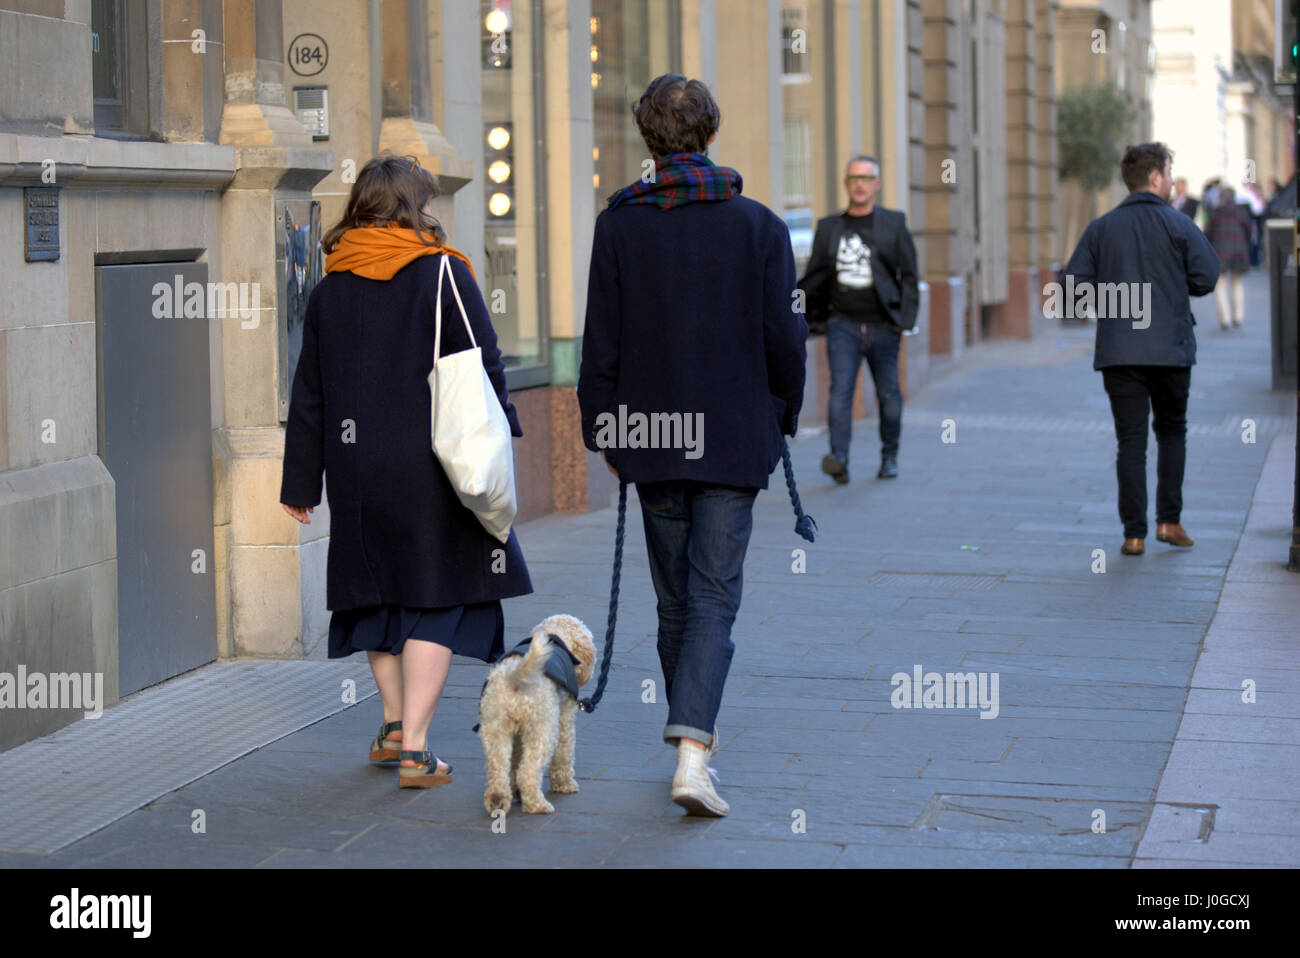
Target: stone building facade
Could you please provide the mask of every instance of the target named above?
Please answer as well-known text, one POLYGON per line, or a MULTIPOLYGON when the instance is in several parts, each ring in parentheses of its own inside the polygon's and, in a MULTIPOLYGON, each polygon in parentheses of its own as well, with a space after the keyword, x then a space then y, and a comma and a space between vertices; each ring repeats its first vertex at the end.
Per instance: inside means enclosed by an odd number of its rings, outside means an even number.
POLYGON ((1157 51, 1153 101, 1156 109, 1155 136, 1169 143, 1175 152, 1175 175, 1187 177, 1189 193, 1199 197, 1204 183, 1215 175, 1238 191, 1248 182, 1256 183, 1268 199, 1272 180, 1287 184, 1296 167, 1290 97, 1274 91, 1274 4, 1268 0, 1183 0, 1154 0, 1153 17, 1157 51))
MULTIPOLYGON (((1155 73, 1156 51, 1152 28, 1152 0, 1060 0, 1059 20, 1054 39, 1057 60, 1056 85, 1057 93, 1089 85, 1111 85, 1121 92, 1130 110, 1131 120, 1125 133, 1127 143, 1147 142, 1153 138, 1152 92, 1155 73)), ((1084 190, 1078 182, 1069 179, 1060 182, 1060 206, 1061 226, 1057 233, 1057 256, 1061 262, 1067 261, 1088 223, 1117 205, 1128 194, 1116 168, 1110 188, 1097 191, 1084 190)))
MULTIPOLYGON (((844 161, 861 152, 880 158, 884 205, 906 210, 916 238, 924 289, 918 335, 905 339, 905 380, 912 390, 960 360, 964 347, 986 336, 1033 334, 1041 278, 1055 267, 1056 196, 1054 126, 1056 0, 133 0, 10 0, 0 3, 0 254, 6 294, 0 302, 0 674, 102 673, 106 703, 219 657, 319 655, 329 620, 324 604, 328 503, 302 528, 278 506, 283 429, 303 302, 321 268, 314 241, 340 214, 356 169, 382 149, 413 156, 441 177, 438 213, 454 244, 469 253, 496 322, 526 436, 516 444, 522 519, 607 506, 614 482, 581 445, 574 387, 579 362, 592 228, 605 197, 640 174, 646 159, 628 108, 651 77, 673 69, 707 81, 724 111, 713 158, 744 173, 745 191, 799 226, 842 207, 844 161)), ((0 709, 0 749, 36 737, 81 716, 76 708, 0 709)), ((805 426, 823 421, 828 383, 824 340, 812 341, 805 426)))

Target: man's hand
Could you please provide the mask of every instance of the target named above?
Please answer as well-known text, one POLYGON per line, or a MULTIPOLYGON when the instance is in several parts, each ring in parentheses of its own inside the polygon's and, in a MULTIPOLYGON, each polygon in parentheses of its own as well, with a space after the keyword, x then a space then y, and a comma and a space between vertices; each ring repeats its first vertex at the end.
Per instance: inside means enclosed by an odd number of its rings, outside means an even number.
POLYGON ((309 514, 313 512, 313 507, 306 507, 294 506, 282 503, 282 506, 289 515, 302 524, 310 524, 309 514))

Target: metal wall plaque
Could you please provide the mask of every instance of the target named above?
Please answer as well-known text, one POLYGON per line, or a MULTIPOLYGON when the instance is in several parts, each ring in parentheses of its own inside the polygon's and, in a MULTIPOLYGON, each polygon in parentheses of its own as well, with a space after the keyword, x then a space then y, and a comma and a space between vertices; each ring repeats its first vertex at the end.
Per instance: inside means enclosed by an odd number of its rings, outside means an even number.
POLYGON ((27 262, 42 261, 58 261, 60 253, 59 224, 59 187, 25 187, 24 193, 25 237, 25 258, 27 262))

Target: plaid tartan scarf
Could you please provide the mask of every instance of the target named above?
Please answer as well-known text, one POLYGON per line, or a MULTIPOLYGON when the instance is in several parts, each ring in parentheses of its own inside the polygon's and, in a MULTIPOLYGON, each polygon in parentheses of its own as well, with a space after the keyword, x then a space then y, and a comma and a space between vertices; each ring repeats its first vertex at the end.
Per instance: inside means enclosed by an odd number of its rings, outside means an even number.
POLYGON ((666 210, 692 202, 725 200, 742 193, 742 177, 736 170, 715 165, 704 153, 678 153, 661 157, 656 161, 653 179, 649 183, 642 179, 610 195, 607 209, 626 204, 655 204, 666 210))

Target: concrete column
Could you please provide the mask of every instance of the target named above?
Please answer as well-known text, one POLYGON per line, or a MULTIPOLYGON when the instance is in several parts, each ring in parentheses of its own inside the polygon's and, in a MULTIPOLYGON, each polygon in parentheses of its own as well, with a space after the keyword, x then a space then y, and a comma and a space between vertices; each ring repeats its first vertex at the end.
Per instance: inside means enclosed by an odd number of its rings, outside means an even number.
POLYGON ((690 79, 698 79, 705 83, 713 93, 717 96, 717 19, 716 0, 681 0, 682 73, 690 79))
POLYGON ((868 62, 864 60, 864 35, 863 7, 870 11, 873 0, 833 0, 832 25, 835 56, 833 86, 836 92, 834 119, 837 152, 830 162, 834 172, 829 173, 830 192, 825 208, 828 212, 837 206, 842 195, 842 169, 849 156, 868 151, 864 144, 864 101, 873 94, 869 86, 868 62))
POLYGON ((590 71, 590 3, 585 0, 544 0, 544 57, 546 173, 547 243, 553 384, 576 384, 577 365, 576 343, 582 335, 590 246, 596 211, 592 188, 594 132, 590 71))
POLYGON ((214 434, 214 489, 218 580, 229 588, 218 612, 218 647, 221 655, 300 655, 302 650, 302 545, 319 539, 327 526, 327 508, 318 509, 311 526, 300 528, 278 505, 284 441, 278 406, 279 347, 277 331, 283 283, 276 272, 277 199, 310 199, 312 187, 333 168, 332 153, 313 147, 310 135, 285 106, 283 25, 280 0, 228 0, 225 6, 226 100, 220 135, 221 142, 236 145, 236 176, 221 198, 221 280, 258 284, 260 311, 253 319, 227 318, 220 321, 220 368, 213 371, 224 383, 220 423, 214 434))
POLYGON ((1006 0, 1006 124, 1008 271, 1008 299, 999 316, 998 335, 1030 338, 1038 309, 1037 272, 1035 258, 1037 233, 1037 175, 1036 93, 1037 73, 1035 62, 1038 51, 1035 23, 1035 0, 1006 0))
POLYGON ((427 40, 428 9, 425 0, 382 0, 380 24, 382 57, 382 119, 379 132, 379 152, 389 150, 400 155, 414 155, 425 168, 437 175, 443 194, 434 205, 436 215, 449 233, 453 228, 454 210, 452 196, 474 176, 474 162, 459 156, 442 132, 433 122, 431 81, 427 40))
POLYGON ((482 29, 476 4, 457 3, 452 0, 432 0, 430 28, 436 44, 432 62, 432 78, 434 98, 434 120, 441 128, 455 153, 473 167, 470 181, 455 192, 453 200, 454 244, 472 259, 477 275, 484 275, 486 266, 484 252, 485 201, 482 171, 483 140, 481 39, 482 29))
POLYGON ((722 115, 721 127, 711 153, 718 163, 739 169, 744 178, 744 194, 778 211, 783 207, 783 100, 781 80, 780 0, 716 0, 717 22, 726 28, 719 30, 717 40, 718 61, 726 64, 715 89, 722 115))
POLYGON ((922 157, 911 191, 923 197, 923 209, 915 214, 913 232, 924 239, 925 255, 922 276, 930 285, 933 316, 930 332, 931 354, 953 353, 964 332, 951 323, 953 304, 947 300, 949 278, 962 272, 965 256, 960 241, 962 195, 958 189, 973 177, 973 171, 959 151, 962 138, 961 90, 963 81, 959 69, 961 53, 958 47, 960 10, 949 0, 925 0, 910 11, 913 22, 920 19, 920 59, 922 64, 921 105, 923 125, 912 131, 913 155, 922 157))
MULTIPOLYGON (((837 128, 838 101, 848 99, 849 84, 839 85, 839 64, 844 55, 839 49, 838 35, 835 0, 822 0, 808 5, 808 18, 812 80, 809 91, 811 95, 812 188, 814 210, 831 210, 837 205, 841 188, 843 159, 841 143, 844 139, 837 128)), ((783 96, 782 111, 787 99, 783 96)), ((782 142, 784 138, 784 127, 782 123, 782 142)))
POLYGON ((545 197, 546 219, 544 239, 547 261, 547 309, 550 327, 551 380, 549 422, 552 447, 551 472, 554 478, 555 509, 561 512, 586 512, 604 467, 591 458, 583 443, 575 389, 580 359, 591 241, 596 213, 593 189, 594 106, 591 87, 590 0, 543 0, 543 40, 545 178, 540 187, 545 197))
POLYGON ((1056 28, 1057 0, 1036 0, 1035 22, 1036 46, 1035 68, 1037 75, 1034 98, 1036 150, 1035 161, 1038 171, 1035 203, 1037 232, 1033 245, 1033 261, 1037 268, 1038 305, 1041 311, 1044 285, 1054 281, 1059 264, 1055 256, 1054 239, 1060 223, 1060 213, 1057 198, 1059 194, 1058 151, 1056 136, 1056 94, 1054 33, 1056 28))
POLYGON ((225 101, 218 139, 219 143, 239 146, 310 147, 311 136, 285 104, 282 13, 281 0, 226 0, 224 6, 223 39, 225 50, 225 101))
MULTIPOLYGON (((874 72, 879 80, 873 124, 879 132, 877 147, 882 164, 882 194, 884 205, 908 211, 910 221, 924 219, 925 195, 913 187, 923 179, 924 157, 922 138, 924 127, 924 65, 922 57, 923 25, 920 0, 872 0, 876 5, 879 68, 874 72)), ((923 269, 925 263, 924 236, 919 234, 916 238, 918 256, 923 269)))
POLYGON ((1226 123, 1227 164, 1223 174, 1225 184, 1231 186, 1236 191, 1238 200, 1242 198, 1242 186, 1248 161, 1256 158, 1256 101, 1252 94, 1251 84, 1247 81, 1232 81, 1227 84, 1225 105, 1226 123))
MULTIPOLYGON (((161 128, 164 136, 171 141, 202 141, 204 134, 204 66, 208 55, 206 30, 202 27, 201 0, 181 0, 162 6, 162 42, 161 57, 164 82, 159 85, 162 105, 161 128), (201 31, 197 37, 193 35, 195 31, 201 31)), ((220 44, 220 32, 214 41, 220 44)))

